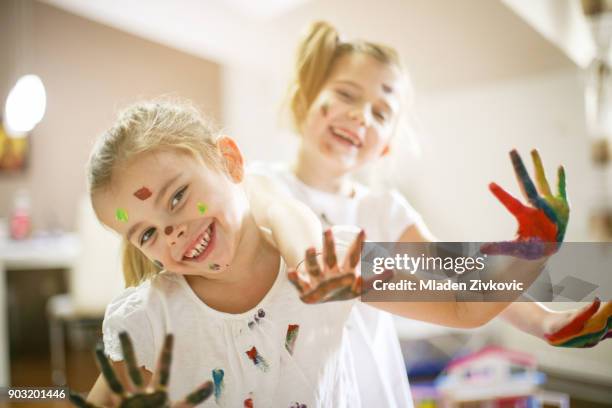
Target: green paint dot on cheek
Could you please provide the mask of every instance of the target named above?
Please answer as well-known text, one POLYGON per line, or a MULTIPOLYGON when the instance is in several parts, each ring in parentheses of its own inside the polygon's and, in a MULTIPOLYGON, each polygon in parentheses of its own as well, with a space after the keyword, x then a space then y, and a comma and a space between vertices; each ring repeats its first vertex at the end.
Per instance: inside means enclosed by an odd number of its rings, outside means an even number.
POLYGON ((198 202, 197 205, 198 210, 201 215, 204 215, 207 209, 207 207, 204 203, 200 202, 198 202))
POLYGON ((124 223, 128 221, 128 215, 126 210, 121 208, 118 208, 116 211, 116 219, 121 222, 125 222, 124 223))

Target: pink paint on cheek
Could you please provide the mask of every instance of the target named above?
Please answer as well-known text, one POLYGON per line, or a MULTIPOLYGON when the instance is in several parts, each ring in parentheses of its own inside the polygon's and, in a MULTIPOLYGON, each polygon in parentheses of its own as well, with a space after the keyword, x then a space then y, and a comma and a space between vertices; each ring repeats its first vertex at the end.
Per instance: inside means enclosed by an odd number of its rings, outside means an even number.
POLYGON ((134 191, 134 196, 143 201, 149 198, 152 194, 152 193, 147 187, 143 187, 141 188, 135 192, 134 191))

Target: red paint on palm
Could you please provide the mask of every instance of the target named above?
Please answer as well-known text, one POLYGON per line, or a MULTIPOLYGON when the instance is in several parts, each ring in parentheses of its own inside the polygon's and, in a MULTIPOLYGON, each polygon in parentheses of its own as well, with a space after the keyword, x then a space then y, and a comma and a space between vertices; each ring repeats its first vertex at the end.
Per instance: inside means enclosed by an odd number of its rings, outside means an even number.
POLYGON ((512 214, 516 219, 518 223, 517 240, 522 241, 526 241, 532 238, 538 238, 545 242, 556 242, 557 226, 547 216, 541 209, 525 206, 517 199, 495 183, 491 183, 488 188, 498 199, 512 214))

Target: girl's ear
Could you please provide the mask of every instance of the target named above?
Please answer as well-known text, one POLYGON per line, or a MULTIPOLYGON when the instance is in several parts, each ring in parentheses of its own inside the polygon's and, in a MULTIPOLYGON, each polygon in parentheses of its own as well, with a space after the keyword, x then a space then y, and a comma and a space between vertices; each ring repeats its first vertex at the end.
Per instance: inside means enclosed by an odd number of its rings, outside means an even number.
POLYGON ((223 157, 225 166, 228 173, 234 182, 238 183, 242 181, 244 176, 244 164, 243 157, 235 141, 227 136, 222 136, 217 141, 217 146, 223 157))
POLYGON ((387 156, 391 151, 390 145, 388 143, 383 149, 380 155, 382 157, 387 156))

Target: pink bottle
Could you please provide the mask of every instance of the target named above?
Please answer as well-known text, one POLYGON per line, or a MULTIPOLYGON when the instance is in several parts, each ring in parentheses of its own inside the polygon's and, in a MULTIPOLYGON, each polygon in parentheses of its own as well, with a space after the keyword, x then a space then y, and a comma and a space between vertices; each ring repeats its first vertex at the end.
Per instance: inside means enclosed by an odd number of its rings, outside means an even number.
POLYGON ((29 235, 31 231, 30 202, 29 194, 24 190, 20 190, 15 196, 13 212, 10 221, 10 234, 11 238, 17 240, 26 239, 29 235))

